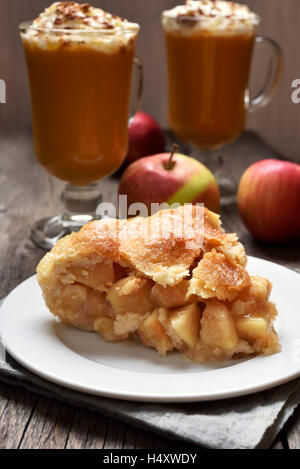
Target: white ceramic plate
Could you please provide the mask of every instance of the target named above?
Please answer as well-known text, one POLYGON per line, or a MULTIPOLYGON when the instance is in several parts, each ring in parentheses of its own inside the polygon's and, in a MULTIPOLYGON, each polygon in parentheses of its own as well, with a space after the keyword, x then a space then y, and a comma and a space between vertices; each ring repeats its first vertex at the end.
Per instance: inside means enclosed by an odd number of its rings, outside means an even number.
POLYGON ((273 283, 272 301, 276 302, 279 312, 279 318, 276 323, 282 346, 282 352, 269 357, 259 357, 229 362, 218 365, 201 365, 187 362, 177 353, 170 354, 167 358, 162 358, 153 349, 148 349, 137 342, 133 341, 110 344, 101 339, 97 334, 84 332, 63 325, 54 319, 45 306, 40 289, 35 277, 30 278, 15 289, 6 299, 0 311, 0 332, 2 342, 9 353, 19 362, 27 368, 46 379, 63 386, 91 394, 121 399, 154 402, 187 402, 223 399, 252 393, 279 385, 300 375, 300 275, 279 265, 255 258, 249 258, 248 269, 250 273, 269 278, 273 283))

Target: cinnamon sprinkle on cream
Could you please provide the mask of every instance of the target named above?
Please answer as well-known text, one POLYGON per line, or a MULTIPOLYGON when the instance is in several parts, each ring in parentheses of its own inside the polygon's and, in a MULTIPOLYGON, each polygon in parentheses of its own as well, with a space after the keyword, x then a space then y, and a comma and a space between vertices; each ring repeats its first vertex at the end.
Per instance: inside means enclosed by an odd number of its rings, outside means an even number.
POLYGON ((233 2, 221 0, 186 0, 185 4, 176 7, 163 13, 163 25, 165 30, 181 32, 184 34, 193 34, 193 31, 205 30, 217 33, 219 32, 233 34, 244 31, 253 33, 260 21, 260 18, 250 10, 248 6, 233 2))
POLYGON ((130 24, 127 20, 94 7, 87 3, 81 4, 71 1, 63 1, 54 3, 48 8, 33 22, 33 26, 37 28, 44 28, 51 29, 55 26, 61 26, 61 30, 67 27, 74 29, 87 29, 87 25, 92 29, 108 29, 117 28, 123 25, 129 26, 130 24))
POLYGON ((39 47, 52 49, 64 45, 71 47, 81 45, 86 45, 108 53, 116 52, 122 48, 132 47, 132 43, 136 38, 139 31, 139 25, 95 7, 87 3, 81 4, 71 1, 64 1, 60 2, 55 2, 36 18, 22 33, 23 40, 31 43, 39 47))

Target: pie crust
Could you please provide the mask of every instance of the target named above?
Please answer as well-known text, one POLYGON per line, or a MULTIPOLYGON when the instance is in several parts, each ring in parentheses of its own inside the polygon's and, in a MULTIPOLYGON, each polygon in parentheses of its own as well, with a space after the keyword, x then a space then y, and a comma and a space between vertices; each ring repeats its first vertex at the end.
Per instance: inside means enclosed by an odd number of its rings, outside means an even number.
POLYGON ((155 348, 162 356, 176 349, 190 360, 202 363, 258 354, 270 355, 280 350, 279 340, 273 326, 277 313, 275 305, 269 301, 272 285, 268 280, 258 277, 250 277, 246 269, 247 259, 244 249, 235 234, 226 234, 222 228, 219 216, 197 206, 188 205, 175 210, 164 210, 148 218, 139 217, 129 220, 117 220, 107 219, 93 222, 83 227, 79 233, 69 235, 57 243, 53 250, 44 257, 37 268, 38 280, 49 310, 63 322, 87 331, 95 331, 109 342, 125 340, 132 336, 139 339, 145 346, 155 348))

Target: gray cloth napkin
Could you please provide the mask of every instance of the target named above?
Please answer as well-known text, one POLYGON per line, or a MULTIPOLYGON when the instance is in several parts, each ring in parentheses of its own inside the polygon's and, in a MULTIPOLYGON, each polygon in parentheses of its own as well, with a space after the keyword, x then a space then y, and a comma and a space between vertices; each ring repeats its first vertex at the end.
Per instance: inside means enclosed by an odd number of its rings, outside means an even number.
POLYGON ((110 417, 119 419, 144 429, 158 432, 169 438, 178 439, 178 448, 184 448, 184 441, 207 448, 228 449, 243 449, 268 448, 300 402, 300 380, 296 380, 276 388, 250 396, 215 402, 184 404, 155 404, 130 402, 97 397, 88 395, 55 385, 35 375, 24 368, 8 355, 0 343, 0 380, 8 384, 20 386, 38 394, 60 400, 78 407, 83 407, 93 411, 98 411, 110 417))

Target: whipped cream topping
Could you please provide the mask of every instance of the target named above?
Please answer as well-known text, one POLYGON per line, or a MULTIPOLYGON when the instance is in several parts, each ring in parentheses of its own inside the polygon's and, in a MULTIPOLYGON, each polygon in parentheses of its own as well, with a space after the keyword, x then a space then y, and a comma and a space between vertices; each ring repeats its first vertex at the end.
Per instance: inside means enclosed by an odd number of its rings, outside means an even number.
POLYGON ((42 13, 33 23, 33 27, 47 29, 72 29, 76 30, 87 29, 99 29, 108 30, 135 27, 138 25, 130 23, 125 19, 111 14, 101 9, 93 7, 87 3, 83 4, 79 4, 75 2, 57 2, 53 4, 42 13))
POLYGON ((95 7, 86 3, 81 4, 71 1, 65 1, 61 2, 56 2, 49 7, 25 29, 22 34, 23 39, 31 40, 44 46, 57 45, 64 43, 69 45, 86 42, 97 47, 104 49, 109 52, 116 47, 125 46, 136 37, 139 30, 139 25, 95 7))
POLYGON ((260 18, 250 10, 248 6, 228 1, 220 0, 187 0, 185 5, 180 5, 163 13, 163 25, 166 30, 184 32, 187 34, 193 34, 194 31, 205 30, 225 33, 234 33, 244 31, 253 31, 260 22, 260 18))

